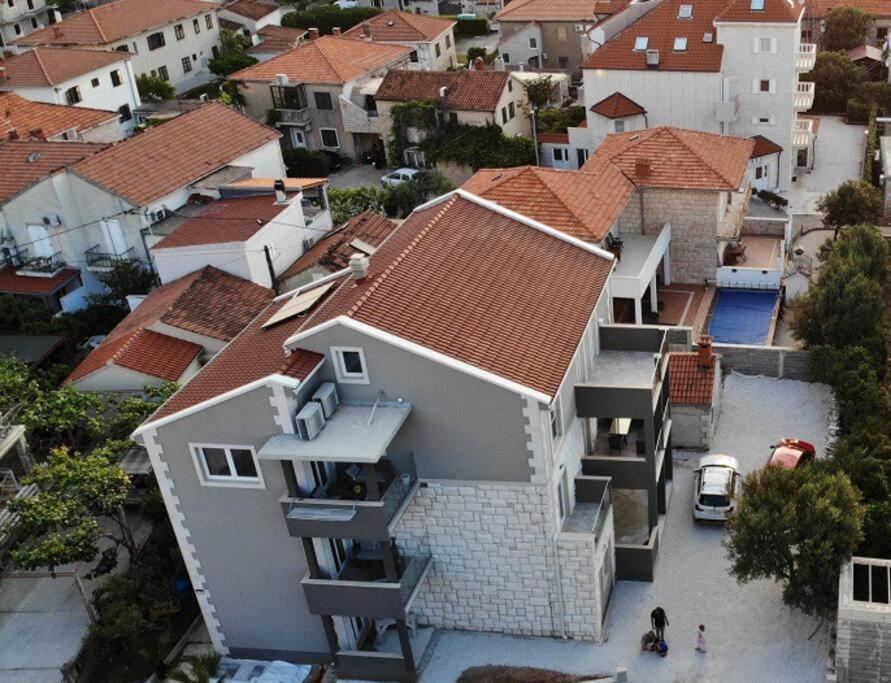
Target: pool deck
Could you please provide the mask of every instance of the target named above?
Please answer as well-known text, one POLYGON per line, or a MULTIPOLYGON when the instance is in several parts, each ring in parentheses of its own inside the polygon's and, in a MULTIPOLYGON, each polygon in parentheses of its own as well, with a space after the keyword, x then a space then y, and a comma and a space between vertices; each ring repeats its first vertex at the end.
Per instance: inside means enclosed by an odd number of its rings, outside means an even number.
POLYGON ((768 270, 776 268, 779 254, 782 247, 782 241, 778 238, 766 236, 743 236, 742 243, 745 248, 745 256, 743 260, 732 262, 725 262, 724 266, 735 266, 768 270))
POLYGON ((707 328, 707 321, 716 290, 714 286, 707 286, 695 284, 673 284, 660 287, 659 292, 659 298, 664 304, 658 320, 659 324, 665 325, 688 326, 693 328, 694 334, 698 334, 707 328))

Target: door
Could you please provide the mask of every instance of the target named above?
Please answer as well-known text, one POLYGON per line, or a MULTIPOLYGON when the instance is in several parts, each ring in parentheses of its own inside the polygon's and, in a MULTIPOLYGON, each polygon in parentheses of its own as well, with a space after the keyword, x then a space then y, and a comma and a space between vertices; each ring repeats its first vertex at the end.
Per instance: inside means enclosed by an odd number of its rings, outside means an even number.
POLYGON ((52 241, 45 226, 41 225, 27 225, 30 243, 29 248, 32 255, 39 257, 50 257, 54 252, 52 241))
POLYGON ((127 245, 122 226, 118 220, 113 219, 100 222, 105 242, 110 252, 116 255, 123 254, 127 249, 127 245))
POLYGON ((293 148, 307 148, 305 132, 299 129, 295 128, 291 128, 291 140, 293 148))

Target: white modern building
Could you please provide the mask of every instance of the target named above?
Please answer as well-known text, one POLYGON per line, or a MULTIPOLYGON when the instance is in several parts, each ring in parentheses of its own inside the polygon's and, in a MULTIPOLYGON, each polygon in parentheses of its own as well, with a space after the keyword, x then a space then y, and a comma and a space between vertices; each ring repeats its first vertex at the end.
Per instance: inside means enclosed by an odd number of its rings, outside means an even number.
POLYGON ((52 6, 47 6, 45 0, 5 0, 0 6, 0 48, 16 39, 55 23, 61 20, 61 15, 58 9, 52 6))

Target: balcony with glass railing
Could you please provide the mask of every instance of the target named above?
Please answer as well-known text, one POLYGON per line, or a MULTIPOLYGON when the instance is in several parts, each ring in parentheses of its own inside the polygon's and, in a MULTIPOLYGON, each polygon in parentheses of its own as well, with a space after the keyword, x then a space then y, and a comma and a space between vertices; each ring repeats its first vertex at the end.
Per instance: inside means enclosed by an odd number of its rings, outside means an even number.
POLYGON ((135 248, 132 247, 120 253, 109 252, 101 250, 101 245, 96 244, 84 252, 86 262, 89 270, 98 271, 107 271, 121 263, 136 261, 136 255, 135 248))
POLYGON ((36 277, 53 277, 66 267, 61 251, 54 252, 53 254, 46 256, 41 256, 31 255, 28 249, 19 249, 17 255, 17 259, 20 264, 17 271, 17 275, 36 277))

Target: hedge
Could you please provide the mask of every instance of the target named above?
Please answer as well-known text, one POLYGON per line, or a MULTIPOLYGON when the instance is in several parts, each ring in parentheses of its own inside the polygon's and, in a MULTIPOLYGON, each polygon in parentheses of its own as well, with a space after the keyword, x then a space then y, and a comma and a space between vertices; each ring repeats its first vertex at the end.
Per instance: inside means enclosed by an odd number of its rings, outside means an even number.
POLYGON ((318 28, 321 35, 331 34, 333 27, 339 27, 343 32, 368 19, 381 13, 380 9, 368 7, 358 7, 342 9, 334 5, 321 5, 302 11, 289 13, 284 16, 281 23, 285 27, 306 29, 313 28, 318 28))
POLYGON ((455 37, 461 37, 484 36, 489 34, 489 24, 488 20, 484 18, 470 19, 460 19, 456 17, 447 17, 455 20, 456 24, 454 31, 455 37))
POLYGON ((449 132, 448 136, 426 141, 423 146, 428 162, 446 161, 469 166, 475 170, 481 168, 503 168, 535 164, 535 145, 530 137, 506 137, 498 125, 483 126, 464 126, 457 127, 449 132))

